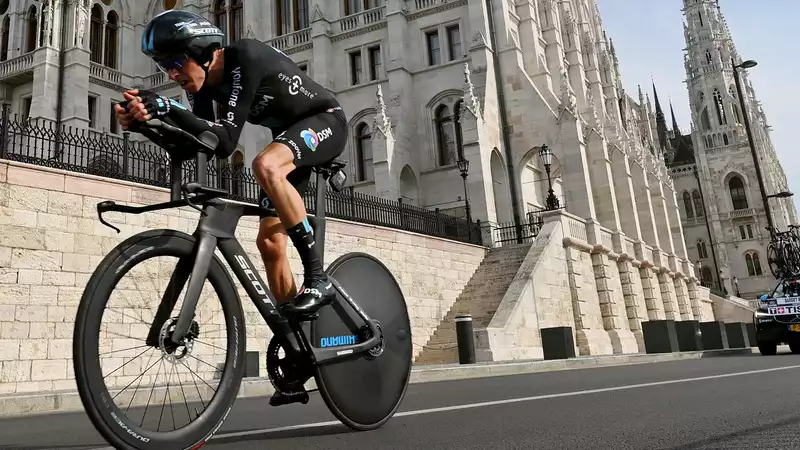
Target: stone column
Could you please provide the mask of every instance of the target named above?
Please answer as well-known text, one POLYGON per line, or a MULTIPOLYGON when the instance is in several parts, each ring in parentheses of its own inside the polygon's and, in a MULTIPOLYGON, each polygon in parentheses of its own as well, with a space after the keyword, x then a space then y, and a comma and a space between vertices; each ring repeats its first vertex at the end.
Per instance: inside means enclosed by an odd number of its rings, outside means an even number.
POLYGON ((78 47, 74 47, 66 51, 65 58, 65 69, 64 67, 65 87, 63 105, 63 123, 64 127, 85 128, 89 125, 88 114, 88 101, 90 58, 90 52, 84 48, 78 47))
POLYGON ((619 256, 617 264, 629 327, 637 343, 639 352, 646 352, 641 322, 648 319, 647 310, 644 302, 642 280, 639 272, 640 262, 635 258, 634 242, 617 233, 613 236, 615 248, 619 256))
POLYGON ((569 187, 565 192, 567 211, 584 219, 597 217, 594 203, 592 182, 589 172, 589 158, 585 147, 582 127, 577 118, 577 105, 574 92, 570 86, 567 74, 565 70, 561 74, 563 88, 561 94, 562 105, 559 109, 560 141, 553 149, 561 163, 562 171, 562 184, 569 187))
POLYGON ((693 317, 689 302, 690 302, 688 288, 686 280, 683 276, 676 276, 673 281, 676 298, 679 314, 679 319, 676 315, 675 320, 691 320, 693 317))
POLYGON ((651 172, 649 185, 655 225, 655 230, 658 237, 658 248, 664 251, 668 254, 674 253, 673 241, 670 226, 667 210, 668 211, 666 200, 661 182, 660 175, 656 173, 651 172))
MULTIPOLYGON (((651 198, 649 177, 643 161, 640 148, 636 147, 631 150, 635 152, 633 162, 630 166, 633 184, 635 188, 635 199, 642 240, 652 246, 658 247, 659 241, 651 198)), ((646 255, 647 260, 651 260, 651 255, 646 255)))
POLYGON ((334 77, 332 70, 335 66, 332 61, 333 55, 331 39, 327 31, 330 27, 330 17, 335 17, 334 12, 329 6, 327 7, 318 3, 313 5, 313 11, 311 15, 311 34, 310 38, 314 49, 312 53, 313 76, 314 80, 323 86, 331 89, 335 86, 334 77))
POLYGON ((590 243, 594 243, 591 255, 596 287, 604 329, 608 332, 614 353, 635 353, 638 349, 637 341, 629 326, 619 271, 616 262, 620 255, 613 250, 613 239, 611 235, 602 236, 603 232, 597 222, 590 219, 587 222, 587 234, 590 243))
POLYGON ((568 278, 572 299, 575 329, 576 343, 581 356, 608 354, 615 353, 609 333, 605 330, 599 305, 593 267, 591 257, 588 251, 592 248, 584 243, 582 244, 565 244, 565 254, 567 262, 568 278))
MULTIPOLYGON (((491 166, 490 161, 491 153, 483 153, 481 148, 490 148, 486 134, 486 129, 481 106, 474 89, 468 64, 464 62, 464 93, 459 114, 459 121, 462 133, 462 147, 465 159, 470 160, 469 175, 467 182, 472 219, 488 223, 496 223, 497 219, 493 191, 487 180, 491 180, 491 166)), ((487 236, 490 240, 492 236, 487 236)))
POLYGON ((655 267, 652 261, 652 256, 647 256, 648 254, 652 255, 652 248, 637 243, 635 246, 637 258, 640 262, 639 273, 641 280, 643 293, 648 316, 648 320, 660 320, 665 318, 664 308, 662 298, 661 290, 655 267))
POLYGON ((520 19, 518 27, 520 44, 523 50, 522 55, 525 70, 549 105, 556 105, 558 101, 552 81, 547 70, 547 65, 545 56, 547 44, 542 39, 542 24, 538 22, 537 6, 535 2, 530 2, 516 6, 516 11, 520 19))
POLYGON ((699 320, 701 316, 701 308, 699 296, 697 289, 699 282, 695 274, 695 266, 687 261, 682 261, 683 271, 686 276, 687 293, 691 312, 694 320, 699 320))

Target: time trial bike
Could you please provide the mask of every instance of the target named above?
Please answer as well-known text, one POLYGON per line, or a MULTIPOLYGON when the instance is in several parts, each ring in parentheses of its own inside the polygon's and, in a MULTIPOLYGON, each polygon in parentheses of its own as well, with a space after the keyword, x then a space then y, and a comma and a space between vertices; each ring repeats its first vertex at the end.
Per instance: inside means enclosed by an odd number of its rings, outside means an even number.
MULTIPOLYGON (((230 199, 228 191, 207 186, 206 168, 215 137, 210 133, 194 137, 167 120, 150 120, 134 130, 146 136, 170 154, 171 201, 137 207, 105 201, 97 205, 100 222, 121 232, 102 217, 105 212, 136 214, 188 206, 201 212, 193 235, 172 229, 154 229, 135 234, 118 244, 95 268, 81 298, 74 326, 74 371, 79 395, 92 424, 109 443, 120 449, 196 449, 209 440, 221 427, 238 395, 245 369, 246 340, 253 341, 245 332, 245 316, 232 271, 255 306, 249 327, 259 314, 273 334, 266 353, 266 371, 276 391, 303 396, 302 403, 309 402, 305 385, 312 377, 325 404, 339 421, 357 431, 380 428, 396 412, 407 390, 412 364, 412 339, 410 321, 403 292, 388 268, 372 255, 356 252, 344 254, 325 269, 338 294, 335 302, 320 309, 315 317, 293 318, 282 315, 273 295, 235 236, 240 217, 262 215, 266 210, 257 205, 230 199), (153 300, 159 302, 151 320, 145 319, 140 308, 144 294, 136 290, 136 279, 157 288, 153 300), (119 283, 123 276, 147 265, 147 260, 164 256, 178 258, 174 265, 157 265, 139 272, 133 283, 119 283), (197 181, 182 184, 182 162, 196 159, 197 181), (214 313, 197 307, 206 280, 213 291, 210 302, 217 308, 214 313), (115 314, 107 304, 118 284, 127 303, 115 314), (188 367, 189 372, 175 380, 194 380, 194 386, 185 389, 172 384, 175 370, 188 367), (153 352, 149 361, 135 364, 132 357, 119 357, 120 352, 131 351, 138 356, 140 350, 153 352), (169 373, 166 383, 151 374, 135 376, 134 368, 153 370, 160 360, 159 372, 169 373), (216 387, 195 380, 205 366, 211 366, 216 387), (102 331, 101 319, 108 315, 114 324, 102 331), (117 384, 108 388, 104 380, 113 374, 117 384), (141 421, 125 414, 144 410, 141 421), (184 414, 189 423, 178 428, 178 416, 184 414), (227 331, 218 336, 210 336, 224 325, 227 331), (135 389, 133 394, 122 394, 126 388, 135 389), (145 420, 149 409, 156 417, 145 420), (146 428, 157 420, 156 430, 146 428), (211 325, 201 325, 202 318, 210 321, 211 325), (168 422, 174 429, 162 430, 168 422), (136 348, 134 339, 144 342, 136 348)), ((343 162, 335 161, 316 168, 316 212, 308 218, 315 230, 316 244, 324 258, 326 181, 338 192, 346 178, 343 162)))

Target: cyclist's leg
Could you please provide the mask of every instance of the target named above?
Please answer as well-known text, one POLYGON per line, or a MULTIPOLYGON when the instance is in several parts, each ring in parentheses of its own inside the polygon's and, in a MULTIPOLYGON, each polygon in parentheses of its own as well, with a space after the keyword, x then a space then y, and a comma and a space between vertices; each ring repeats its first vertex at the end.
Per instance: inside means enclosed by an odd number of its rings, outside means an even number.
POLYGON ((301 196, 287 179, 287 175, 297 169, 309 170, 310 168, 327 162, 341 154, 346 142, 347 128, 343 113, 339 110, 332 109, 327 112, 308 117, 289 127, 270 144, 253 162, 253 171, 258 181, 274 206, 289 237, 297 250, 304 267, 304 282, 293 302, 284 305, 284 311, 289 314, 300 313, 311 314, 335 298, 335 292, 324 271, 315 244, 314 232, 307 219, 307 213, 301 196))
MULTIPOLYGON (((289 262, 287 250, 288 238, 288 233, 279 218, 263 215, 260 220, 257 245, 265 266, 269 286, 280 306, 291 300, 296 294, 296 286, 289 262)), ((299 169, 290 173, 287 178, 302 197, 307 188, 310 170, 299 169)), ((265 208, 275 208, 263 189, 260 193, 259 203, 265 208)))

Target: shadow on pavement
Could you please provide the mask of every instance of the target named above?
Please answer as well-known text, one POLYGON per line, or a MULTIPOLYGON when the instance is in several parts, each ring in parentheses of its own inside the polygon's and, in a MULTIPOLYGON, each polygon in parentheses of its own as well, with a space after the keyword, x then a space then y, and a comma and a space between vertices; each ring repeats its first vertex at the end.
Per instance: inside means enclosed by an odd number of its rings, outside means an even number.
MULTIPOLYGON (((778 430, 787 426, 793 438, 797 429, 796 425, 800 424, 800 417, 794 417, 788 419, 742 430, 727 434, 711 437, 676 447, 667 448, 667 450, 684 450, 710 448, 750 448, 746 445, 739 445, 741 440, 756 434, 778 430)), ((770 447, 770 437, 759 438, 759 448, 787 448, 784 446, 770 447)), ((779 435, 771 437, 780 439, 779 435)), ((796 443, 792 446, 796 448, 796 443)))
MULTIPOLYGON (((265 441, 298 438, 305 438, 321 436, 331 436, 343 434, 348 434, 357 432, 344 425, 329 425, 327 426, 300 428, 291 430, 275 431, 266 430, 262 433, 255 433, 244 436, 224 437, 225 436, 216 437, 208 442, 207 446, 215 446, 227 444, 254 441, 265 441)), ((225 431, 229 433, 235 431, 225 431)))

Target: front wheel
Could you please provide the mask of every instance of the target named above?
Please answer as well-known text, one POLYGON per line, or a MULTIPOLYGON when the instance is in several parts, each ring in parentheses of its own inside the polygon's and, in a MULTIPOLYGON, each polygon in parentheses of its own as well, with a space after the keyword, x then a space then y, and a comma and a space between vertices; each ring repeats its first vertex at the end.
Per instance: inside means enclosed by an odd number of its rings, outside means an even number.
MULTIPOLYGON (((411 372, 413 351, 410 321, 406 303, 401 288, 389 270, 377 259, 365 253, 350 253, 340 257, 328 267, 327 272, 383 331, 383 344, 359 357, 317 366, 315 379, 321 395, 329 409, 342 423, 356 430, 368 430, 380 427, 395 414, 406 392, 411 372)), ((341 294, 337 293, 337 301, 320 309, 320 317, 312 322, 311 345, 315 347, 334 345, 347 340, 340 337, 353 337, 360 342, 369 337, 363 335, 364 322, 356 323, 350 319, 355 313, 341 294)))
POLYGON ((214 255, 187 337, 177 345, 169 339, 181 306, 182 294, 194 262, 196 239, 184 233, 170 230, 155 230, 134 235, 120 244, 100 263, 87 284, 79 305, 75 323, 73 348, 76 383, 82 403, 93 425, 110 444, 119 449, 196 449, 218 430, 231 408, 243 377, 245 345, 245 324, 242 309, 231 277, 218 258, 214 255), (110 300, 121 300, 121 307, 111 307, 110 300), (104 330, 100 327, 104 317, 111 323, 104 330), (153 311, 145 311, 148 302, 154 303, 153 311), (176 258, 176 262, 163 262, 164 257, 176 258), (128 274, 131 280, 122 280, 128 274))

